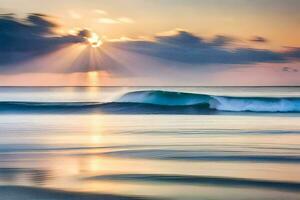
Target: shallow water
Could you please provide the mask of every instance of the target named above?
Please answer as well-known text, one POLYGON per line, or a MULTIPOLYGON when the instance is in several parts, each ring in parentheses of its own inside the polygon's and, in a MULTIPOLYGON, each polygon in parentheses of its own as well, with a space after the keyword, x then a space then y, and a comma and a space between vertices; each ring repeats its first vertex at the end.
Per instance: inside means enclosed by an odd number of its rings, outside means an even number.
MULTIPOLYGON (((159 113, 153 114, 137 113, 73 112, 62 112, 7 110, 0 113, 0 197, 14 199, 54 199, 119 199, 130 197, 181 199, 252 200, 270 199, 300 200, 300 113, 254 113, 234 112, 218 114, 159 113), (103 197, 102 194, 117 195, 103 197)), ((224 96, 300 98, 300 87, 281 88, 114 88, 0 88, 0 101, 13 102, 109 102, 119 98, 127 92, 147 90, 160 90, 224 96)))

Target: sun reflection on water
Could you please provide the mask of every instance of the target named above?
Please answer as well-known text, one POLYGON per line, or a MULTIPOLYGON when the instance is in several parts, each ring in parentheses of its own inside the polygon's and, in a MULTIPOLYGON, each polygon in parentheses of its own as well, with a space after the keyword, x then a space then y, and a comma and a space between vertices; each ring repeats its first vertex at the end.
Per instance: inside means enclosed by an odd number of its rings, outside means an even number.
POLYGON ((90 115, 89 117, 89 121, 90 133, 89 131, 90 136, 90 140, 92 144, 99 144, 101 143, 103 138, 102 135, 103 128, 102 119, 101 115, 90 115))
POLYGON ((89 72, 88 73, 88 79, 89 85, 93 86, 97 86, 98 85, 100 81, 99 80, 100 76, 99 78, 100 73, 97 71, 91 71, 89 72))

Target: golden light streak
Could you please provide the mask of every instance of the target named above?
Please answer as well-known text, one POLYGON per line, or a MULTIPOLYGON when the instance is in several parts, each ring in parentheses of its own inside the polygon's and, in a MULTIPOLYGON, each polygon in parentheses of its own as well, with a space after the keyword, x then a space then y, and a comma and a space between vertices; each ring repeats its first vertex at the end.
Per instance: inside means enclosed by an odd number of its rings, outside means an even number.
POLYGON ((102 141, 103 124, 102 123, 103 120, 101 115, 90 115, 89 119, 90 131, 90 140, 92 144, 100 144, 102 141))
POLYGON ((86 73, 87 84, 90 86, 98 86, 102 85, 107 82, 109 81, 110 76, 107 72, 103 71, 91 71, 86 73))
POLYGON ((89 73, 88 71, 87 77, 88 75, 88 79, 89 85, 93 86, 97 86, 99 83, 99 72, 97 71, 90 71, 89 73))

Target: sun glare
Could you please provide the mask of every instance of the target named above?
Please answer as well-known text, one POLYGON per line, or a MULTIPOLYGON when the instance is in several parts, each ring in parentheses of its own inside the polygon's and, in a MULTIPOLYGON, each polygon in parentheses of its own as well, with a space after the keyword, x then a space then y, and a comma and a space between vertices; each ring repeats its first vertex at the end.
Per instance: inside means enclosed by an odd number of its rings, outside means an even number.
POLYGON ((89 42, 92 47, 96 48, 102 45, 102 42, 99 36, 95 33, 91 33, 91 36, 88 38, 87 39, 88 43, 89 42))
POLYGON ((88 79, 89 85, 94 86, 98 85, 99 83, 99 72, 95 71, 91 71, 89 72, 88 73, 88 79))

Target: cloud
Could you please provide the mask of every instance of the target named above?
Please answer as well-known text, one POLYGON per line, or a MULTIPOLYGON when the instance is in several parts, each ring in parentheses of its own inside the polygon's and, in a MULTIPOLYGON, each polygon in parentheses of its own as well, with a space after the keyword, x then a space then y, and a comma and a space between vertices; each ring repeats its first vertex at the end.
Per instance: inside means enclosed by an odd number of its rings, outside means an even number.
POLYGON ((96 21, 98 21, 98 23, 107 24, 114 24, 121 23, 119 21, 111 18, 100 18, 96 21))
POLYGON ((11 15, 0 15, 0 67, 5 64, 11 64, 30 59, 34 58, 34 57, 54 51, 65 45, 82 42, 84 42, 83 38, 79 36, 67 35, 60 35, 56 34, 56 29, 59 28, 59 25, 52 21, 50 16, 45 15, 41 14, 32 14, 28 15, 26 19, 17 19, 14 15, 10 14, 11 15))
POLYGON ((69 16, 73 19, 77 19, 75 20, 80 19, 83 17, 80 15, 80 14, 72 10, 71 10, 69 11, 68 12, 69 16))
POLYGON ((131 24, 135 22, 133 19, 126 17, 122 17, 120 18, 115 19, 111 18, 100 18, 96 21, 99 23, 104 24, 121 24, 119 23, 131 24))
POLYGON ((136 22, 132 19, 127 17, 122 17, 117 19, 119 20, 118 21, 122 23, 126 23, 130 24, 136 22))
POLYGON ((266 43, 269 41, 265 38, 260 36, 254 36, 254 37, 249 40, 249 41, 253 42, 262 43, 266 43))
MULTIPOLYGON (((190 67, 207 68, 207 66, 212 64, 219 66, 229 64, 283 63, 285 63, 300 59, 300 48, 295 47, 286 49, 285 51, 274 51, 266 49, 242 48, 235 45, 236 38, 223 35, 218 35, 209 40, 185 30, 176 30, 169 32, 157 35, 151 40, 143 39, 135 40, 129 39, 123 40, 105 41, 98 57, 93 59, 98 61, 96 64, 90 62, 91 52, 88 51, 77 59, 76 65, 70 67, 63 73, 82 72, 89 71, 91 66, 96 70, 100 70, 112 73, 125 74, 127 73, 122 62, 129 60, 127 65, 130 66, 134 63, 139 67, 148 65, 151 61, 144 62, 139 58, 150 58, 155 61, 155 65, 173 70, 172 66, 190 67), (123 61, 116 52, 123 53, 123 61), (132 59, 127 56, 132 54, 132 59), (174 65, 170 63, 177 63, 174 65)), ((42 58, 71 46, 78 43, 86 43, 88 38, 91 36, 91 31, 85 29, 77 30, 75 34, 68 34, 64 35, 58 34, 57 30, 61 28, 50 16, 39 14, 30 14, 24 19, 17 18, 12 14, 0 15, 0 69, 1 73, 15 71, 19 72, 28 71, 22 64, 26 61, 30 61, 42 58)), ((37 72, 40 70, 56 71, 46 62, 39 61, 37 65, 49 65, 44 67, 37 66, 30 68, 31 72, 37 72)), ((53 67, 58 60, 63 60, 63 57, 52 56, 53 67)), ((158 68, 153 67, 151 69, 147 68, 151 71, 158 68)), ((29 62, 28 66, 33 63, 29 62)))
POLYGON ((276 63, 287 62, 290 56, 291 57, 295 58, 295 51, 285 52, 277 52, 269 50, 265 50, 252 48, 228 48, 235 40, 234 38, 220 35, 210 40, 206 40, 187 31, 183 30, 177 30, 169 33, 173 34, 164 34, 156 36, 153 41, 123 41, 110 43, 111 45, 117 48, 163 59, 175 61, 184 63, 197 65, 206 64, 236 64, 269 63, 276 63))
POLYGON ((299 70, 295 68, 289 67, 283 67, 282 70, 284 72, 296 72, 294 73, 299 72, 299 70))
POLYGON ((217 46, 224 46, 231 43, 236 41, 237 39, 233 37, 221 35, 217 35, 216 37, 215 35, 215 39, 214 37, 212 41, 211 40, 212 45, 217 46))
MULTIPOLYGON (((177 31, 172 34, 168 35, 160 35, 156 36, 156 44, 163 44, 161 45, 167 44, 176 46, 180 46, 182 45, 192 47, 199 47, 203 44, 203 39, 190 33, 186 31, 180 30, 177 31)), ((172 33, 171 31, 170 33, 172 33)))
POLYGON ((50 16, 39 14, 30 14, 24 19, 18 19, 12 14, 7 14, 5 15, 0 15, 0 73, 43 72, 66 73, 96 71, 94 70, 105 71, 105 72, 116 75, 128 75, 131 73, 117 61, 108 54, 100 49, 93 49, 90 44, 85 46, 80 46, 79 52, 72 54, 71 50, 74 44, 88 44, 88 40, 94 33, 87 29, 82 29, 76 30, 73 34, 59 35, 57 29, 61 28, 50 16), (65 65, 61 63, 70 63, 65 65), (90 59, 92 55, 94 59, 90 59))
POLYGON ((79 30, 77 34, 79 36, 83 38, 88 38, 92 36, 92 32, 90 30, 86 29, 81 29, 83 30, 79 30))
POLYGON ((285 53, 286 56, 293 59, 293 58, 296 59, 300 59, 300 47, 288 47, 288 49, 285 53))
POLYGON ((98 9, 94 9, 96 10, 93 10, 96 14, 105 15, 109 14, 106 12, 108 11, 98 9))

